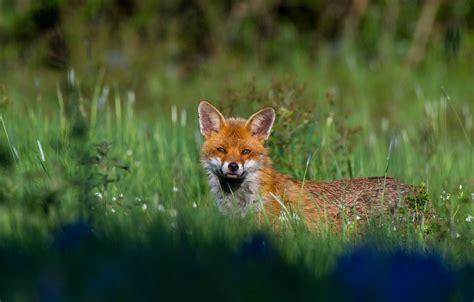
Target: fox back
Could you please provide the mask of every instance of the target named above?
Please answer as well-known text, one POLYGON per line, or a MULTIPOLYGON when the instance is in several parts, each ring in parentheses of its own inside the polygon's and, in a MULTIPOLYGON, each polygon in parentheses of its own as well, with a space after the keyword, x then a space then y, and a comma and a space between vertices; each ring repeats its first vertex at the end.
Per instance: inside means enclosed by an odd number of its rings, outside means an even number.
POLYGON ((332 224, 340 224, 344 216, 365 217, 374 212, 383 213, 392 212, 404 203, 407 196, 416 192, 417 188, 392 178, 384 177, 374 177, 345 180, 313 181, 301 182, 289 176, 274 170, 265 145, 275 119, 275 111, 271 108, 265 108, 252 115, 249 119, 233 118, 225 118, 217 109, 207 102, 202 101, 199 106, 200 131, 204 138, 201 160, 202 164, 208 175, 210 187, 216 198, 217 206, 223 213, 233 216, 244 216, 252 212, 260 216, 263 211, 275 223, 289 210, 303 218, 308 227, 314 228, 323 220, 332 224))

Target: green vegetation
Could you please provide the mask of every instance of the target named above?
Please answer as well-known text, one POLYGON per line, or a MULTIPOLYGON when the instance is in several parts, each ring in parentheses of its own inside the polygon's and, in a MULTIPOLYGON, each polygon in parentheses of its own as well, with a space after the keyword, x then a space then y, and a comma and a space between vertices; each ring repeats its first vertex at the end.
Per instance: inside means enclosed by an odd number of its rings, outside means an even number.
MULTIPOLYGON (((331 40, 317 40, 324 46, 306 45, 314 33, 296 29, 277 18, 279 34, 263 38, 261 49, 252 50, 258 36, 251 15, 228 27, 229 32, 243 25, 247 33, 224 38, 215 28, 221 21, 218 8, 205 10, 208 32, 188 32, 191 37, 172 42, 195 18, 183 25, 181 15, 162 33, 164 46, 153 46, 154 41, 132 43, 140 30, 150 33, 154 19, 146 14, 148 7, 141 8, 120 27, 122 42, 104 40, 105 21, 97 21, 97 39, 92 56, 75 44, 79 35, 89 33, 84 16, 94 19, 96 1, 88 1, 81 13, 62 19, 60 27, 70 50, 53 71, 43 65, 47 39, 55 39, 56 31, 48 32, 47 38, 29 41, 27 33, 18 32, 17 24, 28 24, 28 11, 1 12, 0 32, 9 43, 1 54, 0 79, 0 266, 8 272, 0 276, 0 300, 29 300, 36 295, 44 279, 62 279, 59 286, 68 298, 105 300, 123 296, 135 299, 140 284, 151 289, 155 281, 175 285, 161 292, 168 297, 182 290, 174 283, 190 281, 190 290, 177 296, 191 298, 194 293, 212 291, 212 281, 221 286, 212 297, 247 299, 258 281, 261 290, 284 299, 301 292, 301 298, 323 297, 339 282, 330 275, 341 255, 368 242, 381 251, 404 250, 439 254, 441 259, 458 270, 460 280, 472 280, 472 273, 463 273, 462 267, 472 267, 474 260, 474 194, 473 103, 474 37, 468 26, 454 54, 447 55, 439 32, 430 42, 424 59, 417 65, 405 64, 402 52, 407 50, 407 29, 402 21, 388 47, 385 39, 376 47, 362 47, 379 36, 375 13, 382 4, 370 5, 355 43, 333 45, 331 40), (425 207, 428 196, 434 211, 429 228, 411 221, 394 222, 389 218, 371 221, 355 232, 360 221, 348 222, 340 233, 310 233, 296 221, 276 235, 267 225, 259 226, 250 218, 234 221, 218 213, 199 159, 201 139, 197 121, 197 106, 200 99, 208 99, 227 115, 246 116, 263 106, 275 106, 278 116, 269 144, 275 167, 300 179, 332 179, 390 175, 425 188, 408 202, 411 208, 425 207), (205 50, 205 60, 195 50, 204 35, 216 43, 205 50), (85 285, 90 278, 114 294, 98 294, 85 285), (15 53, 24 51, 25 42, 38 53, 18 59, 15 53), (254 251, 254 240, 272 248, 254 251), (240 267, 237 259, 246 258, 249 249, 251 261, 240 267), (108 274, 120 276, 111 282, 108 274), (118 42, 118 53, 110 47, 118 42)), ((142 299, 157 297, 161 293, 147 290, 142 299)), ((445 18, 456 16, 454 7, 445 18)), ((69 6, 57 0, 64 12, 69 6)), ((469 18, 472 8, 459 18, 469 18)), ((418 14, 412 13, 411 29, 418 14)))

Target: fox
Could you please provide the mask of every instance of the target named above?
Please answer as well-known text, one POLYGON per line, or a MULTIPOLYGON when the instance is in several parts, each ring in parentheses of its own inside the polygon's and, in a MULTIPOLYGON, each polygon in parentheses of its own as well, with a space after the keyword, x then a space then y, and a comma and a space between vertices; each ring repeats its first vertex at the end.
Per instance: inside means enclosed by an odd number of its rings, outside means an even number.
POLYGON ((200 101, 198 109, 200 131, 204 139, 201 151, 201 159, 202 165, 207 174, 210 190, 215 196, 217 207, 224 215, 244 217, 254 212, 260 220, 262 215, 273 224, 281 223, 283 217, 294 216, 303 221, 309 229, 316 229, 324 222, 330 225, 341 225, 346 217, 369 218, 373 212, 394 214, 410 194, 415 194, 419 188, 390 177, 381 176, 339 180, 309 180, 301 181, 279 172, 273 168, 266 143, 269 138, 276 116, 275 110, 270 107, 263 108, 246 119, 240 118, 225 118, 220 111, 207 101, 200 101))

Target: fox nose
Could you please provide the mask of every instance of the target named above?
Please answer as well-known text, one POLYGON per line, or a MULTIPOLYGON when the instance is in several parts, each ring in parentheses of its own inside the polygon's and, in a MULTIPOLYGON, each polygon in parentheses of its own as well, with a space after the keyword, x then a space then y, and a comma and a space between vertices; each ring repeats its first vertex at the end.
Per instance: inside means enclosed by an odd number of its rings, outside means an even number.
POLYGON ((228 164, 228 168, 231 172, 235 172, 239 169, 239 165, 237 163, 233 162, 232 162, 228 164))

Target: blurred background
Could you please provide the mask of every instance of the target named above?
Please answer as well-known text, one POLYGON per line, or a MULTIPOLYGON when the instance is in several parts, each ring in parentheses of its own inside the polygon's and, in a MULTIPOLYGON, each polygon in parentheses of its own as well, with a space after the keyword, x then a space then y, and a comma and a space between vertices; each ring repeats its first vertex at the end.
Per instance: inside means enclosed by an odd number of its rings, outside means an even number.
POLYGON ((474 0, 256 0, 252 1, 160 0, 0 0, 0 301, 154 300, 158 297, 174 300, 307 300, 316 298, 351 301, 472 301, 474 273, 474 154, 473 149, 474 75, 474 0), (230 220, 218 213, 199 162, 200 138, 196 110, 200 99, 208 99, 226 114, 248 116, 265 105, 277 108, 277 118, 269 144, 274 167, 299 179, 337 179, 387 174, 424 187, 437 214, 418 225, 409 217, 411 209, 420 210, 416 200, 400 210, 400 223, 388 217, 371 221, 359 231, 357 221, 345 220, 342 232, 311 233, 291 219, 279 234, 253 221, 230 220))
MULTIPOLYGON (((319 78, 330 77, 333 72, 331 65, 342 61, 350 67, 358 62, 371 72, 377 73, 386 69, 408 68, 417 71, 430 68, 430 64, 441 65, 440 76, 445 76, 446 65, 467 72, 472 71, 474 56, 474 2, 467 0, 450 1, 436 0, 398 0, 280 1, 276 0, 264 1, 178 1, 90 0, 80 1, 42 0, 38 1, 20 0, 1 0, 0 5, 0 76, 3 83, 14 77, 21 78, 24 85, 34 83, 39 89, 48 90, 49 77, 63 77, 68 69, 74 68, 86 90, 93 86, 101 74, 108 82, 119 83, 121 89, 132 89, 140 96, 152 95, 163 104, 171 102, 163 90, 172 78, 190 82, 198 76, 219 78, 222 86, 226 80, 235 80, 236 74, 248 80, 253 76, 261 78, 262 70, 272 70, 274 75, 288 75, 302 82, 315 79, 310 76, 321 68, 327 72, 319 78)), ((147 101, 138 97, 139 102, 147 101)))

